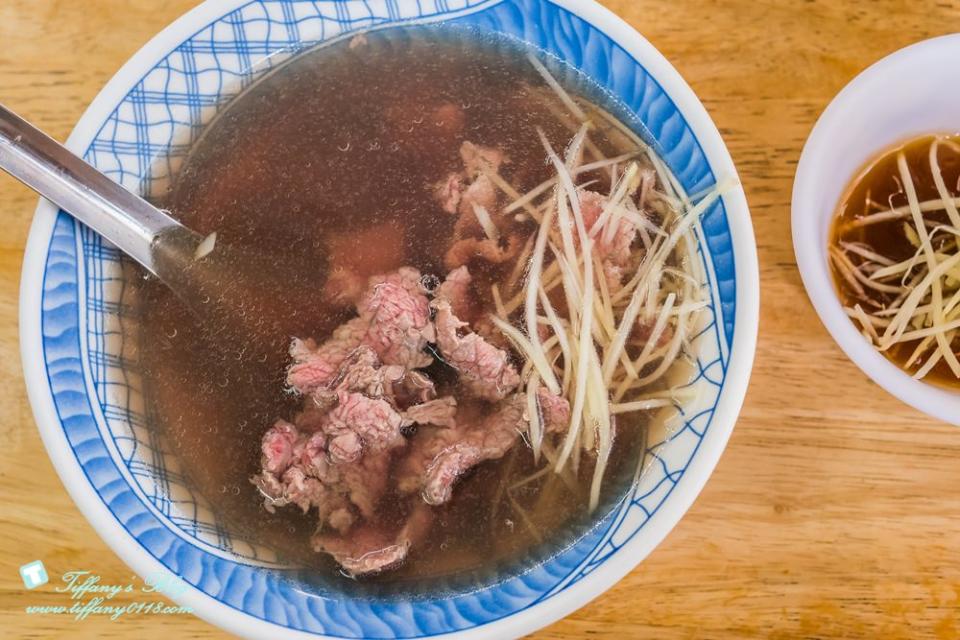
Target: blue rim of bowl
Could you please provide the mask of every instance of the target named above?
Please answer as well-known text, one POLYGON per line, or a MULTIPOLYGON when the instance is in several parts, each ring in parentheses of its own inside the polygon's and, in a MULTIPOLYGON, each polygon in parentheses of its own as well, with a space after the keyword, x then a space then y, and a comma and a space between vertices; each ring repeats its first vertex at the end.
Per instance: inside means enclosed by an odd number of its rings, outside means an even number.
MULTIPOLYGON (((93 456, 85 449, 96 446, 99 433, 84 374, 84 356, 78 316, 82 293, 79 272, 77 229, 71 218, 60 212, 48 242, 42 284, 41 317, 46 377, 61 428, 70 440, 73 453, 89 484, 118 521, 146 552, 201 591, 249 615, 283 626, 338 637, 423 637, 473 628, 519 613, 577 583, 559 577, 584 568, 583 561, 616 521, 613 515, 562 554, 519 577, 481 591, 434 602, 409 602, 317 603, 317 597, 297 591, 280 572, 256 569, 218 557, 206 558, 199 549, 171 548, 183 542, 175 538, 166 553, 158 555, 150 536, 162 536, 162 524, 150 530, 141 522, 133 531, 117 512, 132 508, 123 489, 99 477, 109 473, 110 456, 93 456), (248 583, 239 606, 221 598, 231 581, 248 583), (258 612, 246 601, 251 586, 263 591, 258 612), (190 575, 195 567, 207 567, 206 575, 190 575)), ((702 149, 675 103, 652 76, 616 42, 575 13, 546 0, 505 0, 501 2, 481 2, 469 12, 458 11, 454 17, 432 16, 516 36, 579 68, 623 101, 666 152, 666 160, 691 192, 715 181, 702 149), (618 73, 624 64, 631 73, 618 73)), ((703 226, 721 302, 726 349, 732 345, 737 296, 732 245, 723 202, 708 214, 703 226)), ((235 16, 246 7, 267 3, 250 2, 218 17, 213 23, 235 16)), ((649 516, 655 515, 677 485, 675 481, 649 516)), ((643 527, 639 527, 616 548, 621 548, 643 527)), ((212 22, 196 30, 191 38, 208 28, 212 22)), ((692 461, 699 450, 699 442, 687 462, 692 461)), ((736 411, 743 396, 734 400, 736 411)), ((748 345, 752 361, 752 340, 748 345)), ((38 400, 30 394, 36 409, 38 400)))

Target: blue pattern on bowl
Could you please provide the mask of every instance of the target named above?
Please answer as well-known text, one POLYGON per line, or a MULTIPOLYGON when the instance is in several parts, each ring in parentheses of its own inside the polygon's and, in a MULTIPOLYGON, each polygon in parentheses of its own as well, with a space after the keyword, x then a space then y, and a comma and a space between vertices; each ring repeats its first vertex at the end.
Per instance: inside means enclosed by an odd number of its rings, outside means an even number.
MULTIPOLYGON (((268 552, 224 532, 204 502, 186 487, 177 463, 149 425, 140 395, 135 346, 122 339, 122 322, 135 320, 118 253, 93 233, 60 212, 50 242, 43 285, 42 334, 48 380, 62 427, 79 465, 107 508, 143 549, 196 588, 235 609, 278 625, 338 637, 410 638, 467 629, 517 613, 572 587, 638 534, 666 500, 697 451, 721 394, 734 327, 735 275, 730 235, 722 203, 716 204, 702 222, 701 247, 713 299, 707 313, 713 319, 703 328, 696 384, 706 389, 706 399, 663 441, 649 446, 650 468, 620 506, 571 545, 540 564, 474 592, 447 594, 443 597, 345 599, 302 584, 268 552)), ((591 76, 636 115, 630 125, 656 144, 686 190, 697 193, 716 181, 698 143, 671 99, 633 58, 601 32, 568 11, 544 0, 396 2, 253 1, 199 30, 147 73, 111 114, 86 152, 86 158, 126 186, 148 193, 163 186, 194 137, 218 106, 284 57, 261 61, 266 54, 294 50, 353 31, 411 21, 448 20, 516 37, 532 43, 591 76)))

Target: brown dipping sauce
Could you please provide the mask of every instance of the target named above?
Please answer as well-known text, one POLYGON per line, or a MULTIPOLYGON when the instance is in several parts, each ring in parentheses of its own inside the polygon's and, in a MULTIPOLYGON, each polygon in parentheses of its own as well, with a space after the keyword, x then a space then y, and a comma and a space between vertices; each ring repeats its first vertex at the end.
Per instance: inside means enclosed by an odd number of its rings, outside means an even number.
MULTIPOLYGON (((918 249, 910 240, 905 225, 913 228, 913 219, 909 215, 867 225, 857 224, 858 220, 909 204, 898 169, 898 155, 903 152, 920 202, 940 199, 929 157, 931 145, 938 137, 929 135, 901 144, 885 152, 866 166, 853 181, 842 201, 831 228, 829 245, 831 250, 842 249, 841 243, 860 243, 874 252, 895 262, 909 260, 918 249)), ((868 314, 885 308, 897 298, 899 294, 868 289, 866 296, 857 291, 842 274, 835 259, 831 259, 831 271, 843 305, 850 308, 859 303, 868 314)), ((960 196, 960 136, 941 137, 937 156, 941 175, 947 188, 954 197, 960 196)), ((908 366, 907 362, 921 341, 917 339, 896 344, 882 354, 912 375, 928 357, 929 352, 908 366)), ((923 380, 945 387, 960 388, 960 381, 951 370, 945 360, 941 359, 923 380)), ((924 219, 934 224, 950 224, 946 210, 924 212, 924 219)), ((954 239, 950 234, 940 234, 933 239, 934 248, 940 248, 954 239)), ((865 262, 862 257, 848 251, 847 255, 855 266, 865 262)), ((960 337, 954 337, 951 345, 955 354, 960 352, 960 337)), ((918 266, 924 265, 922 253, 918 260, 918 266)), ((862 329, 861 322, 854 318, 854 322, 862 329)), ((891 285, 901 283, 898 277, 891 285)), ((882 335, 883 327, 876 330, 882 335)))
MULTIPOLYGON (((322 287, 328 275, 343 265, 332 264, 331 253, 382 272, 407 264, 443 278, 443 256, 456 218, 438 208, 433 185, 460 167, 459 146, 466 140, 503 149, 510 158, 503 175, 523 192, 552 176, 535 129, 542 128, 555 148, 562 149, 573 134, 554 115, 563 105, 530 88, 544 85, 516 46, 413 29, 369 34, 359 47, 345 41, 304 53, 254 85, 219 113, 197 142, 170 190, 157 201, 201 234, 216 231, 221 242, 270 255, 299 283, 306 277, 322 287)), ((145 366, 145 393, 154 420, 163 430, 191 482, 233 534, 277 550, 284 557, 334 581, 342 579, 334 561, 308 546, 317 516, 289 506, 268 514, 250 477, 260 469, 260 438, 277 417, 291 417, 302 402, 284 389, 284 370, 259 370, 253 362, 243 376, 231 375, 224 358, 243 359, 245 336, 205 333, 167 288, 150 280, 142 283, 141 349, 145 366)), ((632 478, 641 451, 647 418, 641 412, 620 419, 599 511, 588 517, 586 506, 592 463, 580 465, 582 491, 572 492, 552 473, 505 495, 508 487, 536 471, 530 450, 521 444, 501 460, 484 463, 457 484, 452 501, 439 509, 428 539, 414 548, 402 568, 364 580, 407 584, 490 569, 561 535, 570 539, 610 508, 632 478), (515 508, 527 510, 535 535, 515 508)), ((354 314, 349 307, 284 304, 273 311, 293 317, 297 335, 321 339, 354 314)), ((503 269, 471 269, 482 292, 504 277, 503 269)), ((624 150, 600 125, 591 138, 606 153, 614 155, 624 150)))

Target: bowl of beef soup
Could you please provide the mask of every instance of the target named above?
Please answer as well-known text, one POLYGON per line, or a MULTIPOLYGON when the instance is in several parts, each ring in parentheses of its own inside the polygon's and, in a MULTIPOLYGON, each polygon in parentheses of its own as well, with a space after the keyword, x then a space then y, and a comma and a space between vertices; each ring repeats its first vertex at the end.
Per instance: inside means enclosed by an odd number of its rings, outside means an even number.
POLYGON ((752 363, 757 321, 757 266, 749 216, 731 159, 698 99, 657 51, 631 29, 596 4, 508 0, 435 5, 274 2, 203 5, 164 30, 122 69, 90 107, 68 141, 73 150, 196 229, 256 254, 289 274, 290 290, 268 292, 291 347, 274 361, 251 361, 244 336, 200 326, 161 284, 143 275, 95 233, 41 202, 28 247, 22 293, 22 344, 32 404, 48 451, 78 506, 120 556, 142 575, 166 571, 184 580, 175 599, 226 630, 253 637, 518 636, 564 615, 599 594, 648 554, 687 510, 719 458, 739 411, 752 363))

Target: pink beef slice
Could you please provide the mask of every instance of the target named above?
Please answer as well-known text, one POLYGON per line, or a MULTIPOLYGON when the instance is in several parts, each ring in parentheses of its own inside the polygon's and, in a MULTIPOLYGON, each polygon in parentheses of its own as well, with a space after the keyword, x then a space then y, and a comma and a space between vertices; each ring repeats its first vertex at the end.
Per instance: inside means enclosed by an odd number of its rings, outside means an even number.
MULTIPOLYGON (((318 511, 322 523, 333 513, 349 507, 348 494, 321 480, 305 452, 309 450, 316 454, 317 448, 310 440, 317 440, 317 434, 296 433, 296 440, 291 455, 280 458, 275 456, 275 444, 279 436, 286 437, 289 424, 279 420, 263 437, 262 471, 250 479, 264 497, 265 508, 270 512, 288 504, 295 504, 305 513, 315 507, 318 511)), ((343 524, 342 516, 338 523, 343 524)))
POLYGON ((294 447, 297 443, 299 433, 296 426, 282 419, 278 419, 272 428, 268 430, 262 439, 261 449, 262 453, 262 463, 263 469, 273 474, 281 473, 289 467, 293 459, 294 447))
POLYGON ((477 397, 491 401, 499 401, 512 392, 521 383, 516 369, 509 361, 507 352, 488 343, 478 334, 468 331, 461 336, 459 330, 467 325, 454 315, 449 302, 444 299, 436 299, 433 304, 436 310, 435 321, 436 325, 437 343, 444 361, 459 372, 460 381, 477 397))
POLYGON ((471 291, 472 276, 466 266, 461 266, 449 272, 443 282, 437 289, 434 295, 435 299, 443 299, 449 301, 453 314, 462 320, 469 323, 476 319, 477 309, 471 291))
MULTIPOLYGON (((609 241, 604 238, 605 234, 603 230, 598 231, 594 245, 601 259, 608 284, 618 286, 621 282, 623 269, 630 261, 631 246, 636 236, 637 231, 633 223, 621 216, 617 225, 617 229, 609 241)), ((590 232, 601 214, 608 201, 603 195, 593 191, 581 190, 579 194, 580 204, 585 226, 590 232)))
POLYGON ((377 503, 386 489, 387 477, 393 454, 389 451, 368 455, 351 464, 333 464, 328 460, 326 436, 322 431, 303 431, 281 419, 263 437, 262 471, 251 479, 265 499, 265 507, 272 512, 274 508, 295 503, 304 513, 315 507, 318 511, 321 526, 328 524, 341 531, 348 529, 356 521, 355 510, 365 518, 373 517, 377 503), (291 448, 285 448, 292 432, 295 440, 291 448), (285 443, 281 448, 277 446, 278 442, 285 443))
POLYGON ((393 451, 388 451, 377 454, 367 455, 356 463, 343 465, 328 465, 326 481, 339 492, 349 498, 350 503, 356 507, 364 518, 369 519, 375 516, 377 505, 387 488, 389 477, 388 473, 393 459, 393 451))
POLYGON ((343 362, 361 343, 367 331, 369 321, 362 318, 356 318, 338 327, 327 341, 318 346, 315 340, 294 338, 290 347, 290 355, 293 362, 288 369, 286 381, 289 387, 302 394, 308 394, 330 383, 336 376, 343 362))
POLYGON ((554 394, 548 389, 544 387, 541 387, 537 390, 538 402, 541 418, 545 433, 564 433, 569 429, 570 415, 570 406, 568 401, 561 396, 554 394))
POLYGON ((405 419, 415 424, 432 425, 451 428, 455 426, 455 418, 457 410, 457 400, 450 395, 439 398, 411 406, 404 413, 405 419))
POLYGON ((348 356, 360 345, 368 345, 384 363, 411 369, 429 365, 433 361, 423 350, 427 343, 433 339, 433 329, 429 317, 429 301, 420 288, 420 274, 416 269, 402 268, 386 276, 376 276, 370 279, 368 288, 357 304, 359 316, 338 327, 327 341, 318 346, 313 340, 294 339, 289 350, 293 363, 287 372, 287 384, 296 391, 307 394, 331 382, 348 356))
POLYGON ((505 161, 505 156, 500 150, 479 145, 466 141, 461 145, 460 152, 463 167, 463 171, 451 173, 434 187, 434 195, 443 210, 450 214, 461 214, 457 224, 458 230, 457 235, 461 235, 468 226, 479 231, 472 205, 476 204, 493 211, 497 203, 497 191, 493 183, 485 173, 484 168, 496 173, 505 161))
POLYGON ((410 494, 420 492, 424 485, 424 480, 427 467, 444 449, 455 446, 459 442, 464 439, 464 428, 454 429, 438 427, 420 426, 410 440, 410 444, 405 455, 397 464, 395 470, 398 491, 403 494, 410 494))
POLYGON ((436 398, 436 389, 433 380, 423 372, 414 370, 407 372, 403 379, 400 388, 395 390, 395 399, 401 406, 425 402, 436 398))
POLYGON ((329 412, 321 427, 327 438, 327 449, 331 460, 335 463, 347 463, 357 461, 365 450, 374 453, 403 445, 404 439, 400 430, 406 424, 404 419, 390 403, 381 398, 372 398, 360 393, 345 391, 339 391, 338 396, 338 405, 329 412))
POLYGON ((328 411, 337 405, 339 393, 343 391, 360 393, 370 398, 385 398, 395 407, 405 407, 434 399, 436 395, 434 383, 426 374, 416 370, 406 371, 401 365, 382 365, 375 352, 367 345, 360 345, 343 362, 338 373, 328 384, 313 390, 309 396, 313 403, 308 403, 303 417, 298 419, 297 424, 301 419, 312 423, 315 429, 320 429, 328 411))
POLYGON ((398 487, 401 492, 410 493, 419 490, 424 501, 432 505, 443 504, 451 498, 454 485, 463 474, 481 462, 500 458, 516 444, 521 429, 525 428, 524 408, 525 402, 523 397, 517 394, 501 403, 495 413, 478 422, 459 424, 453 429, 423 429, 417 432, 407 455, 398 467, 398 487))
POLYGON ((463 178, 460 173, 451 173, 443 180, 436 184, 434 193, 437 200, 440 204, 442 209, 449 214, 457 214, 465 187, 463 178))
MULTIPOLYGON (((335 399, 337 392, 344 391, 361 393, 371 398, 394 397, 394 388, 406 375, 405 369, 399 365, 382 365, 379 358, 372 348, 366 345, 359 345, 343 362, 337 375, 326 388, 335 399)), ((319 393, 314 392, 314 399, 319 393)))
POLYGON ((312 547, 318 552, 327 553, 333 557, 347 574, 355 577, 374 574, 402 563, 406 558, 411 548, 425 537, 433 520, 432 509, 421 504, 415 506, 399 530, 392 530, 379 523, 366 523, 346 535, 335 535, 327 533, 316 533, 312 539, 312 547))
POLYGON ((433 361, 423 350, 434 338, 430 315, 429 302, 421 287, 421 274, 415 269, 405 267, 381 279, 371 279, 371 287, 357 305, 360 316, 369 320, 369 329, 362 342, 373 348, 384 364, 395 364, 411 369, 427 366, 433 361))
POLYGON ((400 365, 381 365, 380 361, 375 352, 369 346, 362 345, 354 352, 352 365, 344 369, 338 388, 359 392, 371 397, 392 396, 392 387, 403 379, 405 373, 404 367, 400 365))
POLYGON ((307 475, 302 466, 294 465, 287 469, 281 478, 283 486, 283 499, 287 502, 297 505, 305 514, 311 507, 317 507, 322 521, 331 513, 347 506, 345 499, 323 483, 318 478, 307 475))
POLYGON ((449 270, 454 270, 475 261, 481 261, 493 264, 501 264, 517 258, 523 248, 526 239, 517 234, 511 234, 507 239, 505 244, 501 241, 488 238, 467 237, 455 240, 444 255, 444 265, 449 270))

